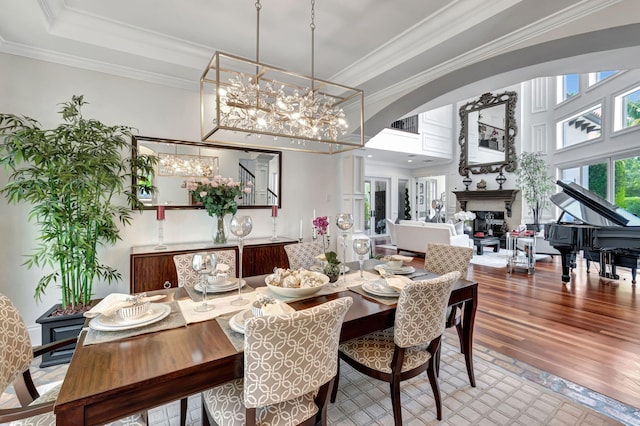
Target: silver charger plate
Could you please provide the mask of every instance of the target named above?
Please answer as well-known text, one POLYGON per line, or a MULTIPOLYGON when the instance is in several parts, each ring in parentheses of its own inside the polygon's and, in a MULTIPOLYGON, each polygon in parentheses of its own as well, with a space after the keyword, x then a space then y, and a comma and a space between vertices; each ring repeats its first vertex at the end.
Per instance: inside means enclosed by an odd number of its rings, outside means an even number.
POLYGON ((383 269, 392 274, 399 275, 410 274, 414 272, 415 272, 415 268, 412 266, 404 266, 399 269, 395 269, 391 268, 384 264, 378 264, 380 265, 375 265, 374 268, 376 271, 380 271, 380 269, 383 269))
POLYGON ((169 305, 162 303, 152 303, 146 313, 138 317, 130 319, 122 319, 117 313, 111 316, 100 315, 92 319, 89 323, 89 328, 99 331, 118 331, 136 328, 152 324, 161 320, 168 316, 171 312, 171 308, 169 305))
POLYGON ((237 313, 231 317, 229 321, 229 325, 232 330, 242 334, 244 334, 244 325, 245 321, 253 317, 253 313, 251 309, 247 309, 237 313))
POLYGON ((385 297, 399 297, 400 293, 393 289, 387 286, 382 283, 383 279, 369 280, 361 285, 364 291, 373 295, 385 297))
MULTIPOLYGON (((238 278, 227 280, 227 283, 223 285, 207 285, 207 294, 216 293, 222 293, 238 289, 238 278)), ((201 283, 196 283, 194 286, 194 290, 199 293, 203 293, 203 287, 201 283)), ((246 283, 243 279, 242 286, 243 288, 246 283)))

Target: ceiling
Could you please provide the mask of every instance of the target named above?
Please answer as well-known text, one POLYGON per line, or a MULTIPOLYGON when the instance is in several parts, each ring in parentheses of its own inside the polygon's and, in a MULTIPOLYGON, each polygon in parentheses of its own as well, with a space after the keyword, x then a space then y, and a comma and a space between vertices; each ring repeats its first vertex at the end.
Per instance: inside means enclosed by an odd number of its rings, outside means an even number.
MULTIPOLYGON (((572 72, 639 67, 640 14, 637 0, 348 0, 315 0, 315 76, 365 91, 365 133, 369 139, 395 119, 434 105, 467 98, 537 76, 572 72)), ((256 17, 255 0, 29 0, 0 0, 0 51, 114 74, 197 91, 200 76, 214 51, 218 50, 252 59, 256 58, 256 17)), ((260 62, 304 74, 311 74, 310 0, 263 0, 260 18, 260 62)), ((414 163, 424 165, 424 158, 418 158, 414 163)))

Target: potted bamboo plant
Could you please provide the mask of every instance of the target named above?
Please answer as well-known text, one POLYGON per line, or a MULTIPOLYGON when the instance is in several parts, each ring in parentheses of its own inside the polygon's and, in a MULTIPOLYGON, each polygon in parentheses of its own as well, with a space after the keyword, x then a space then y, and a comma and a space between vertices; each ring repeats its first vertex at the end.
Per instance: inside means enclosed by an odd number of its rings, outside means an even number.
POLYGON ((532 211, 534 231, 540 231, 540 214, 550 205, 550 201, 549 197, 554 193, 555 189, 553 178, 547 175, 547 165, 544 160, 542 152, 523 152, 519 155, 518 162, 518 167, 515 172, 516 176, 516 185, 521 190, 523 199, 532 211))
MULTIPOLYGON (((111 245, 121 238, 118 223, 129 225, 132 219, 133 208, 141 210, 143 206, 137 197, 139 185, 131 182, 145 182, 145 177, 153 175, 157 158, 140 154, 132 155, 131 127, 118 125, 108 126, 96 120, 83 118, 81 110, 86 103, 81 96, 73 96, 71 101, 63 103, 60 112, 64 123, 53 129, 42 129, 40 123, 32 118, 10 114, 0 114, 0 163, 10 172, 9 181, 0 191, 10 203, 24 202, 33 205, 28 218, 39 227, 38 244, 33 253, 27 256, 26 267, 46 268, 51 270, 40 278, 35 289, 35 298, 38 303, 50 285, 54 282, 60 289, 60 306, 50 311, 52 315, 78 314, 87 309, 91 302, 94 284, 101 281, 109 284, 121 279, 121 274, 113 268, 102 263, 98 257, 98 247, 111 245)), ((51 341, 43 329, 43 343, 51 341)))

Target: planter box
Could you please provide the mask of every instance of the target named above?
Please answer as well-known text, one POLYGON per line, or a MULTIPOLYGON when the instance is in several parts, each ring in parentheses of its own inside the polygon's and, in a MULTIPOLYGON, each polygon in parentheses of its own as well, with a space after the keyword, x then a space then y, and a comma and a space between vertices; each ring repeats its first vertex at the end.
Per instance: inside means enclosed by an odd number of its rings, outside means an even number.
MULTIPOLYGON (((50 314, 58 309, 58 305, 51 308, 35 321, 41 325, 42 331, 42 344, 45 344, 72 337, 77 337, 84 326, 86 318, 80 313, 71 315, 51 317, 50 314)), ((43 355, 40 366, 41 368, 70 362, 76 345, 75 343, 64 347, 43 355)))

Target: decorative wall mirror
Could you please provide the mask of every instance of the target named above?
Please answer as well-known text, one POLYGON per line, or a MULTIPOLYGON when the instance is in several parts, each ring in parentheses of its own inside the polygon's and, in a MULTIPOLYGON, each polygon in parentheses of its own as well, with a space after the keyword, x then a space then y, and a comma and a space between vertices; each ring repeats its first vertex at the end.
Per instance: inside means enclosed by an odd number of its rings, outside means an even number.
POLYGON ((513 172, 517 166, 515 146, 515 137, 517 133, 517 127, 515 117, 515 109, 517 98, 516 92, 508 91, 495 95, 486 92, 478 100, 465 104, 460 108, 459 113, 461 124, 459 143, 461 150, 459 166, 459 174, 467 177, 469 173, 475 174, 498 173, 504 171, 513 172))
POLYGON ((164 205, 168 208, 203 208, 193 202, 189 193, 183 184, 189 179, 211 178, 216 175, 232 178, 241 182, 253 182, 253 192, 244 196, 238 203, 238 208, 269 208, 273 205, 281 206, 281 185, 282 153, 277 151, 237 148, 203 143, 139 136, 134 138, 134 144, 140 149, 141 153, 158 156, 159 158, 154 180, 151 184, 158 189, 152 196, 142 190, 138 195, 146 208, 151 209, 158 205, 164 205))

